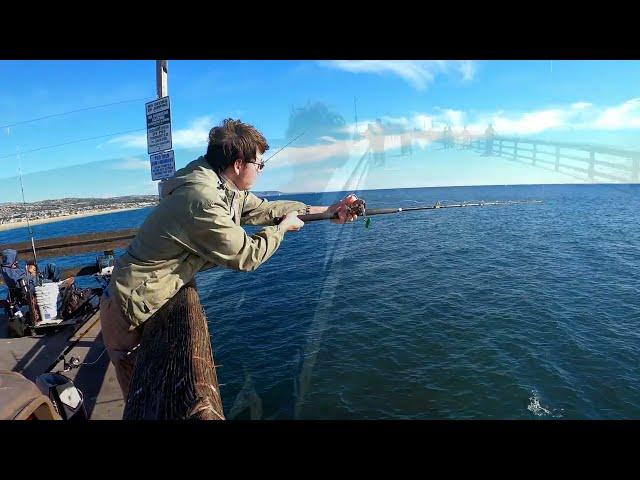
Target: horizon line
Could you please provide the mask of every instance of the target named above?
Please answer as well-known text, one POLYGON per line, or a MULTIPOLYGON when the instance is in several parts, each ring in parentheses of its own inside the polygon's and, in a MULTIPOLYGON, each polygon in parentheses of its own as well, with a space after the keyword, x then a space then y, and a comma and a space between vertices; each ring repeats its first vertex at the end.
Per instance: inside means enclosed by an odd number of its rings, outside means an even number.
MULTIPOLYGON (((430 186, 408 187, 375 188, 363 189, 320 191, 292 191, 270 190, 250 190, 254 193, 264 193, 271 192, 290 195, 301 194, 318 194, 337 193, 353 191, 378 191, 387 190, 410 189, 441 188, 463 188, 486 187, 548 186, 589 185, 625 186, 640 185, 640 182, 633 183, 605 182, 594 183, 578 182, 574 183, 534 183, 528 184, 524 183, 518 184, 488 184, 466 185, 442 185, 430 186)), ((109 200, 130 197, 158 197, 158 194, 142 194, 129 194, 112 197, 67 197, 51 198, 26 202, 28 204, 50 201, 67 199, 71 200, 78 199, 105 200, 109 200)), ((0 205, 13 204, 24 204, 18 200, 17 202, 0 202, 0 205)))

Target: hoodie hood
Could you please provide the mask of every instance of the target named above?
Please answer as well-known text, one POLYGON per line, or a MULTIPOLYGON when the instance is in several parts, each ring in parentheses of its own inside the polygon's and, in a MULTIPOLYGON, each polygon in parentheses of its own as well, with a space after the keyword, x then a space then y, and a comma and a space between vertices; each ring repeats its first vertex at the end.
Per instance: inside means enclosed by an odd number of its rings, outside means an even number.
POLYGON ((2 250, 2 266, 6 266, 10 267, 11 266, 16 262, 17 258, 17 251, 13 249, 4 249, 6 250, 2 250))
POLYGON ((18 288, 19 286, 18 281, 26 276, 26 272, 16 264, 14 268, 17 258, 17 251, 12 249, 6 249, 2 251, 2 266, 0 270, 5 283, 8 288, 18 288))

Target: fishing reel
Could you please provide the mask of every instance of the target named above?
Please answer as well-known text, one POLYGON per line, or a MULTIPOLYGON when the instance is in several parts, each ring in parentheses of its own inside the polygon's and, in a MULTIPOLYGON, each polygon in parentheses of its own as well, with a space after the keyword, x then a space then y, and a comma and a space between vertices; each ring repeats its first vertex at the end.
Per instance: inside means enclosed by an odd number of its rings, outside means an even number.
POLYGON ((364 200, 357 198, 353 203, 346 205, 346 210, 349 215, 355 215, 364 217, 366 214, 366 203, 364 200))
POLYGON ((368 228, 371 226, 371 218, 366 215, 366 202, 362 199, 356 197, 356 199, 353 203, 346 205, 346 210, 349 215, 356 215, 364 218, 365 223, 365 227, 368 228))

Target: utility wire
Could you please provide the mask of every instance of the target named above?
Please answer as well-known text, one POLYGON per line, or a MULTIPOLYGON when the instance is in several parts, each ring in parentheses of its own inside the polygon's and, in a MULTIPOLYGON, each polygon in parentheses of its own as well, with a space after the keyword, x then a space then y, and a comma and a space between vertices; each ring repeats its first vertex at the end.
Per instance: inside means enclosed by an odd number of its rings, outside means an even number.
MULTIPOLYGON (((63 143, 59 144, 45 146, 30 150, 24 151, 23 150, 22 154, 30 153, 47 149, 63 146, 71 144, 113 136, 136 132, 145 131, 146 128, 141 129, 137 129, 112 133, 104 135, 92 137, 85 138, 63 143)), ((0 155, 0 159, 16 156, 16 154, 3 154, 5 155, 0 155)))
POLYGON ((105 104, 82 108, 64 112, 53 114, 17 122, 0 126, 0 129, 7 128, 15 126, 55 117, 67 115, 73 113, 108 107, 111 106, 147 100, 151 100, 156 98, 155 96, 153 97, 149 97, 127 100, 105 104))

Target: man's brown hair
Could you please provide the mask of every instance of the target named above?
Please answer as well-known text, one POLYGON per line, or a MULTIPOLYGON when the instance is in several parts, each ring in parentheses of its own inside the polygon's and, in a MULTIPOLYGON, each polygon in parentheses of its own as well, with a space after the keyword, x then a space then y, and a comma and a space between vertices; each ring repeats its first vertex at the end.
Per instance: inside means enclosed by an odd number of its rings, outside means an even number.
POLYGON ((244 161, 250 161, 256 159, 256 151, 262 154, 270 148, 265 138, 256 128, 251 125, 243 123, 239 120, 229 118, 224 120, 220 125, 212 128, 209 133, 207 153, 205 157, 214 170, 218 173, 224 170, 237 159, 244 161))

